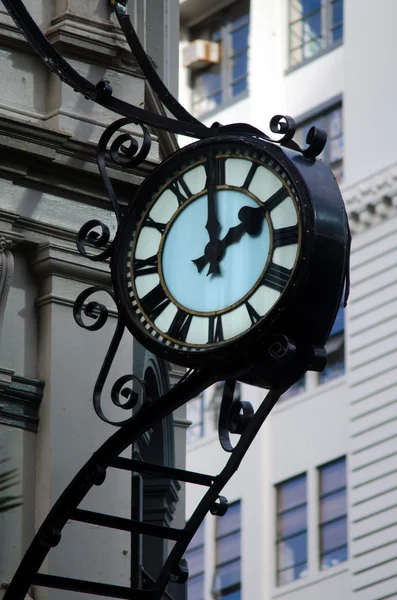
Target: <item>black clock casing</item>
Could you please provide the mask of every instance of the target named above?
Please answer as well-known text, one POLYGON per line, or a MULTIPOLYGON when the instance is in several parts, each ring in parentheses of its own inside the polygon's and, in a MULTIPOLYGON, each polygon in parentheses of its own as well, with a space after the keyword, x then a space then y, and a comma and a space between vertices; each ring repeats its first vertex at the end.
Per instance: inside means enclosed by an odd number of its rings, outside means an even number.
POLYGON ((324 347, 339 308, 347 274, 350 238, 347 217, 342 197, 332 171, 321 160, 309 159, 298 153, 285 149, 265 140, 250 136, 219 135, 193 144, 178 151, 153 170, 139 189, 131 203, 117 237, 111 267, 114 288, 119 309, 130 331, 141 344, 159 356, 186 367, 198 368, 213 361, 225 367, 225 374, 266 387, 278 386, 289 370, 292 381, 309 368, 314 348, 324 347), (139 226, 147 217, 152 199, 162 189, 197 156, 207 157, 212 151, 217 157, 224 148, 230 149, 230 156, 257 157, 257 161, 263 160, 267 168, 279 169, 276 174, 289 182, 288 189, 292 189, 299 222, 299 247, 295 264, 288 281, 275 305, 247 331, 228 340, 196 349, 183 349, 160 336, 143 315, 135 300, 136 293, 128 266, 132 259, 134 240, 140 232, 139 226), (295 366, 283 364, 267 352, 274 338, 281 335, 290 340, 298 350, 295 366))

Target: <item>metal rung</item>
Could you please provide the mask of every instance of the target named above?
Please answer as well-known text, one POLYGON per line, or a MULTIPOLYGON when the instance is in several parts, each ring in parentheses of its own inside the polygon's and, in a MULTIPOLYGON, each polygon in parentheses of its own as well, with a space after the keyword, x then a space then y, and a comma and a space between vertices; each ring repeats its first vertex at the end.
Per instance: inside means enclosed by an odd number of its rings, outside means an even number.
POLYGON ((129 600, 149 600, 153 593, 149 590, 142 590, 94 582, 61 577, 39 573, 33 579, 32 584, 38 586, 83 593, 113 598, 117 598, 129 600))
POLYGON ((116 468, 139 473, 152 474, 157 476, 164 477, 181 481, 210 487, 215 479, 208 475, 184 470, 161 466, 141 461, 133 460, 119 457, 110 463, 110 466, 116 468))
POLYGON ((183 537, 184 530, 160 526, 147 523, 113 516, 80 509, 75 509, 70 516, 72 520, 101 526, 119 530, 138 533, 158 538, 176 541, 183 537))

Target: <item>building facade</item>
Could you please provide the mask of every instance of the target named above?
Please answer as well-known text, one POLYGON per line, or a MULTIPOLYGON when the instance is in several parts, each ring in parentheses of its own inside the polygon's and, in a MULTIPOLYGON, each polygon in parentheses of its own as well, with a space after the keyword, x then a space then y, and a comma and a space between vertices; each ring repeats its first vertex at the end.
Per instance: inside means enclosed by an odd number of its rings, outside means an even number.
MULTIPOLYGON (((312 124, 328 130, 328 144, 321 158, 329 163, 340 184, 349 215, 352 234, 351 287, 348 308, 340 310, 327 346, 329 362, 324 373, 309 373, 280 399, 225 492, 232 509, 226 521, 209 516, 188 552, 191 573, 189 600, 217 598, 268 600, 272 599, 305 600, 340 598, 379 600, 397 597, 397 283, 397 153, 394 142, 397 89, 397 42, 394 34, 397 6, 393 0, 381 0, 376 4, 354 0, 300 0, 220 2, 181 0, 181 50, 180 95, 183 103, 207 123, 248 122, 269 134, 268 123, 273 114, 290 114, 297 122, 296 139, 303 145, 312 124)), ((226 459, 217 439, 216 422, 222 390, 220 385, 188 404, 188 416, 194 422, 189 432, 187 464, 192 469, 215 474, 226 459)), ((265 393, 247 385, 240 385, 240 397, 257 407, 265 393)), ((190 486, 187 495, 188 516, 199 501, 201 490, 190 486)))
MULTIPOLYGON (((111 286, 108 264, 92 262, 80 255, 76 247, 76 234, 88 219, 99 219, 115 233, 116 221, 95 161, 96 144, 103 130, 119 117, 82 97, 57 78, 33 52, 1 4, 0 9, 0 68, 2 83, 0 111, 0 461, 1 470, 15 469, 17 484, 9 493, 23 497, 21 506, 0 516, 0 597, 39 526, 64 489, 88 459, 116 429, 98 419, 92 405, 93 388, 116 326, 116 312, 107 295, 102 297, 111 312, 107 323, 100 332, 91 333, 78 327, 73 318, 73 305, 78 294, 91 285, 111 286)), ((77 71, 94 83, 109 80, 116 94, 130 103, 156 111, 160 110, 119 28, 107 0, 59 0, 26 1, 26 5, 38 25, 77 71)), ((131 542, 130 533, 70 522, 64 529, 61 544, 49 554, 44 573, 123 586, 130 586, 131 542)), ((140 0, 129 7, 138 33, 168 87, 176 93, 179 31, 177 0, 140 0)), ((105 416, 120 422, 129 415, 110 403, 110 387, 119 376, 132 373, 147 380, 151 395, 162 393, 179 375, 133 342, 131 335, 125 334, 103 395, 105 416)), ((175 482, 163 483, 146 477, 144 491, 144 518, 155 523, 182 525, 184 521, 184 495, 175 482)), ((127 518, 131 516, 131 476, 126 472, 109 469, 106 484, 91 491, 82 508, 127 518)), ((146 161, 133 171, 114 166, 109 173, 121 204, 125 207, 149 171, 178 146, 173 136, 152 134, 152 149, 146 161)), ((184 467, 186 422, 182 410, 154 434, 142 454, 170 465, 184 467)), ((149 573, 167 551, 162 540, 143 545, 144 562, 149 573)), ((30 591, 35 600, 68 599, 72 593, 38 588, 30 591)), ((130 126, 129 131, 139 139, 143 135, 139 127, 130 126)), ((81 593, 78 600, 92 597, 81 593)))

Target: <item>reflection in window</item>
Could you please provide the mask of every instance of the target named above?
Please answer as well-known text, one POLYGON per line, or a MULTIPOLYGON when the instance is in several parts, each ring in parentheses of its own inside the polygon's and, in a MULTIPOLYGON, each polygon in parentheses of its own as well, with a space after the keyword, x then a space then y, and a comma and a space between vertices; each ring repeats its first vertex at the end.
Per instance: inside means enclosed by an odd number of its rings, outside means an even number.
POLYGON ((304 474, 277 485, 277 585, 284 585, 307 574, 307 503, 306 474, 304 474))
POLYGON ((240 97, 248 88, 248 49, 249 27, 249 2, 240 0, 214 16, 209 20, 191 29, 191 39, 203 39, 218 43, 220 47, 220 63, 192 73, 192 106, 194 114, 200 116, 240 97))
POLYGON ((324 370, 320 375, 320 382, 324 383, 329 381, 344 374, 345 370, 344 323, 344 309, 342 305, 339 310, 328 340, 325 346, 328 355, 327 364, 324 370))
POLYGON ((306 138, 309 131, 313 126, 318 127, 325 130, 328 134, 327 143, 323 151, 319 157, 330 166, 338 182, 341 183, 343 179, 343 156, 344 152, 343 131, 343 120, 342 107, 340 104, 330 109, 319 114, 313 118, 305 121, 297 128, 295 139, 302 147, 306 147, 306 138))
POLYGON ((321 570, 331 567, 347 560, 347 508, 346 485, 346 459, 343 458, 327 464, 319 468, 320 488, 320 561, 321 570))
POLYGON ((187 419, 192 422, 190 426, 187 430, 187 443, 189 444, 199 439, 204 436, 204 395, 203 393, 198 397, 189 401, 187 404, 187 419))
POLYGON ((190 543, 185 555, 185 557, 188 563, 189 574, 188 585, 188 600, 204 600, 204 523, 203 521, 190 543))
POLYGON ((343 0, 289 0, 289 38, 290 66, 295 66, 307 59, 310 59, 324 49, 343 40, 343 0))
POLYGON ((217 518, 216 545, 216 567, 213 585, 213 594, 215 598, 220 598, 230 600, 240 600, 241 594, 241 568, 240 563, 241 545, 240 541, 241 533, 241 507, 240 502, 235 502, 229 506, 227 513, 221 518, 217 518))

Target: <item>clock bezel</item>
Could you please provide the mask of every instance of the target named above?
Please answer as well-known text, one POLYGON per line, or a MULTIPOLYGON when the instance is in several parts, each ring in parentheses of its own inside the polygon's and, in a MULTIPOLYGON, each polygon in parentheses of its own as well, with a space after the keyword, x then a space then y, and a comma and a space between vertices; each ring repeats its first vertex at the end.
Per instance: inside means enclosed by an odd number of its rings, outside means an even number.
MULTIPOLYGON (((269 335, 295 297, 297 277, 304 277, 308 264, 310 241, 313 237, 313 213, 309 195, 303 180, 294 166, 282 150, 273 144, 258 139, 227 135, 219 136, 192 144, 180 150, 167 159, 152 172, 141 186, 130 204, 123 226, 118 233, 112 266, 112 273, 118 306, 122 313, 128 328, 140 343, 163 358, 184 366, 197 367, 205 364, 212 359, 228 362, 243 354, 248 353, 269 335), (177 348, 164 342, 165 337, 162 332, 156 338, 147 327, 153 328, 146 318, 142 319, 134 311, 134 306, 130 296, 132 282, 127 282, 125 265, 130 258, 140 230, 139 226, 150 211, 157 199, 173 178, 191 168, 189 158, 212 147, 217 151, 219 146, 234 145, 233 157, 240 150, 239 155, 244 156, 244 152, 258 154, 258 161, 271 170, 282 180, 275 167, 285 172, 290 185, 283 184, 293 198, 294 205, 298 215, 299 243, 296 260, 289 280, 277 301, 261 319, 247 330, 233 338, 210 345, 187 345, 183 346, 176 341, 177 348), (260 155, 273 162, 272 166, 260 160, 260 155)), ((189 202, 206 192, 202 191, 191 198, 189 202)), ((175 214, 165 226, 169 228, 175 214)), ((171 297, 171 301, 178 307, 176 300, 171 297)), ((267 271, 268 257, 263 272, 267 271)), ((196 165, 205 162, 205 157, 202 162, 194 161, 196 165)), ((271 227, 271 241, 273 244, 273 232, 271 227)), ((247 155, 247 159, 256 160, 247 155)), ((241 298, 236 304, 242 304, 241 298)), ((164 235, 161 244, 166 239, 164 235)))

